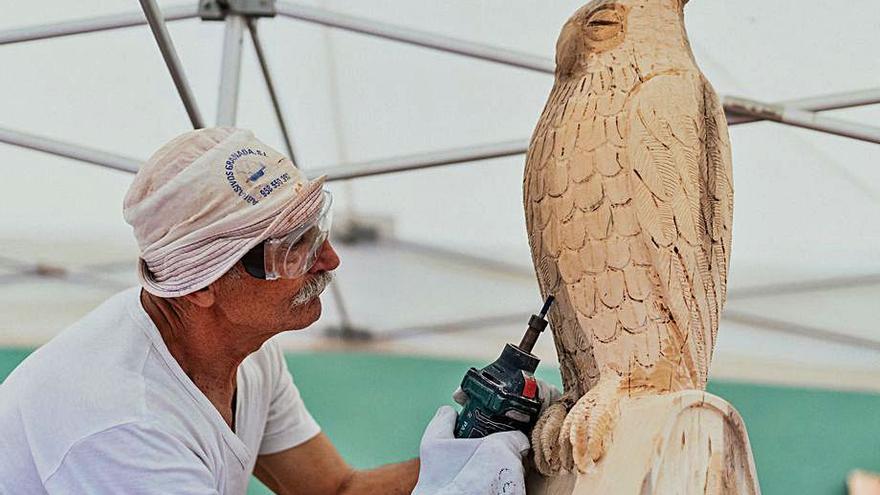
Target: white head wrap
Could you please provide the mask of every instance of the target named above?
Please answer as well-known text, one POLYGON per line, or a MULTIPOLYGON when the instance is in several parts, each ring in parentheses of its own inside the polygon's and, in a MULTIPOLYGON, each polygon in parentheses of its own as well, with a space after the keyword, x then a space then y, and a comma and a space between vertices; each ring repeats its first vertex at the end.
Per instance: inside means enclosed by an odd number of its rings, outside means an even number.
POLYGON ((124 199, 123 217, 131 225, 140 248, 139 278, 146 291, 161 297, 176 297, 194 292, 217 280, 253 247, 268 238, 280 236, 316 218, 322 205, 324 176, 311 182, 283 155, 256 139, 251 131, 231 128, 208 128, 185 133, 163 146, 139 170, 124 199))

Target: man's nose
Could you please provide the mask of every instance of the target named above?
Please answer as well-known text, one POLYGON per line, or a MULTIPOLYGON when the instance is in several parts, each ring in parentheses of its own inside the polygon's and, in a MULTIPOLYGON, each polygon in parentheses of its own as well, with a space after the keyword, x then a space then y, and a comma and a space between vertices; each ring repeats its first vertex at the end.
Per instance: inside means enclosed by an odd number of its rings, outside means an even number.
POLYGON ((311 273, 315 273, 325 271, 330 271, 336 269, 340 263, 339 257, 329 240, 325 240, 320 249, 318 257, 310 272, 311 273))

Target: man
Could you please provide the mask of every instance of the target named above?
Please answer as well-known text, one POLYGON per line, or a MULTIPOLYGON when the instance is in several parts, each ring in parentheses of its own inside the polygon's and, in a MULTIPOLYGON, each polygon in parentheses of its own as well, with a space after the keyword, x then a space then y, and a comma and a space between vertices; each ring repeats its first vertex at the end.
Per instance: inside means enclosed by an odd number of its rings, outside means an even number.
POLYGON ((322 189, 323 177, 310 182, 290 161, 243 129, 215 128, 184 133, 157 151, 136 175, 124 203, 124 218, 132 226, 141 251, 138 272, 141 286, 117 294, 27 358, 0 387, 0 493, 147 494, 244 494, 252 472, 278 494, 357 494, 436 493, 524 493, 521 457, 529 443, 521 432, 498 433, 482 439, 456 439, 451 435, 457 413, 442 406, 424 434, 418 459, 364 472, 349 468, 306 409, 288 371, 279 346, 270 338, 280 332, 306 328, 322 314, 320 296, 340 261, 329 241, 331 195, 322 189))

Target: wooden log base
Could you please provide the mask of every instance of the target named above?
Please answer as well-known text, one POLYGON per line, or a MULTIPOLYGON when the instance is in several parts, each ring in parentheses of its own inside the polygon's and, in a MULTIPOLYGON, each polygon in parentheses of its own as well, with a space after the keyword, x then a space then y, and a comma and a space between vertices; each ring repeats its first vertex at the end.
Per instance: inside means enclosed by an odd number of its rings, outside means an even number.
POLYGON ((582 495, 605 494, 638 495, 703 494, 759 495, 760 491, 746 429, 739 414, 729 403, 717 396, 698 390, 687 390, 669 394, 620 399, 620 413, 604 455, 587 473, 567 473, 548 478, 542 476, 533 468, 527 476, 527 493, 534 495, 582 495))

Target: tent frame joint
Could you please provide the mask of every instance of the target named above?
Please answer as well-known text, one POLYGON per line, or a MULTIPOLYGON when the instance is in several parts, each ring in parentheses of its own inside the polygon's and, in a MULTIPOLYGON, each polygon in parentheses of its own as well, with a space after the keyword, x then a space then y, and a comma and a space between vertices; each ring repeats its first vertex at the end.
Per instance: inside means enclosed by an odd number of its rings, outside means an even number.
POLYGON ((198 14, 203 21, 222 21, 226 20, 227 15, 238 15, 249 18, 268 17, 276 17, 276 11, 275 0, 198 0, 198 14))

